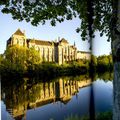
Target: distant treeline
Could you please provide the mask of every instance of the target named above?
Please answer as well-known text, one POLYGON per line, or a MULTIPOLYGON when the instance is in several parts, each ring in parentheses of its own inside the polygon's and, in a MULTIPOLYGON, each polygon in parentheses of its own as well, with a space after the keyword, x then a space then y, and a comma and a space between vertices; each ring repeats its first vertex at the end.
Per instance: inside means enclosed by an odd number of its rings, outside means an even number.
POLYGON ((91 55, 91 62, 90 66, 92 67, 91 70, 98 72, 112 71, 113 71, 113 64, 112 55, 102 55, 97 57, 93 55, 91 55))
POLYGON ((78 60, 64 63, 63 65, 59 65, 56 63, 45 62, 41 62, 41 58, 39 56, 40 53, 33 48, 28 49, 28 48, 17 46, 13 46, 7 48, 4 54, 0 55, 0 71, 1 77, 7 77, 12 76, 10 77, 29 76, 45 77, 43 76, 49 77, 49 76, 53 77, 65 75, 69 75, 84 74, 89 73, 90 71, 94 72, 98 72, 111 71, 113 70, 112 56, 110 55, 105 55, 97 57, 92 55, 91 58, 91 60, 78 60))

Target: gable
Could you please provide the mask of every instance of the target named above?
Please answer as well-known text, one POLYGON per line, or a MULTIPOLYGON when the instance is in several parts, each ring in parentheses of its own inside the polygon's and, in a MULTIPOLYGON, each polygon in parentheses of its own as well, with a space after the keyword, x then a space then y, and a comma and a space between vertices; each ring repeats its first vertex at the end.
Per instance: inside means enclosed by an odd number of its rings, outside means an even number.
POLYGON ((16 35, 24 36, 24 33, 20 31, 22 30, 19 29, 13 34, 16 35))

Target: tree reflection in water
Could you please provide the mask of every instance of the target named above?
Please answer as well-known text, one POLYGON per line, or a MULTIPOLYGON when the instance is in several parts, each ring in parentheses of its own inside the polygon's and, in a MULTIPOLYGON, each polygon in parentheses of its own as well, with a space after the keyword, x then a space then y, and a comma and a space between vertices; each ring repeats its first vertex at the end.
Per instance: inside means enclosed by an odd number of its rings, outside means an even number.
MULTIPOLYGON (((7 80, 9 82, 3 82, 2 87, 2 99, 6 105, 6 108, 9 113, 16 119, 20 119, 24 117, 25 119, 27 110, 31 109, 35 109, 39 107, 41 107, 50 103, 55 103, 58 101, 63 102, 61 103, 66 104, 71 100, 72 96, 76 95, 77 98, 77 94, 80 88, 91 85, 91 80, 89 76, 87 75, 80 75, 82 76, 68 77, 63 77, 57 78, 53 80, 44 80, 44 82, 40 82, 42 81, 34 78, 26 78, 19 80, 11 80, 14 82, 11 82, 7 80)), ((98 77, 104 79, 105 76, 105 80, 112 80, 113 73, 107 73, 105 74, 102 75, 104 76, 99 75, 95 75, 94 78, 95 81, 97 78, 98 77)))

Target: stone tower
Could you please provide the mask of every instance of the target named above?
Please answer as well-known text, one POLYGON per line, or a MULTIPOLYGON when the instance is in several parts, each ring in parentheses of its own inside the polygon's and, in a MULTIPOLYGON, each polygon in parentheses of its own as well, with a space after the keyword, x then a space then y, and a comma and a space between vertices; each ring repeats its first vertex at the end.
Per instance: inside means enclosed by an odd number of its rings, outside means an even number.
POLYGON ((7 46, 12 45, 10 46, 14 45, 17 45, 25 47, 27 47, 27 43, 25 34, 19 29, 9 38, 9 40, 7 42, 7 46))

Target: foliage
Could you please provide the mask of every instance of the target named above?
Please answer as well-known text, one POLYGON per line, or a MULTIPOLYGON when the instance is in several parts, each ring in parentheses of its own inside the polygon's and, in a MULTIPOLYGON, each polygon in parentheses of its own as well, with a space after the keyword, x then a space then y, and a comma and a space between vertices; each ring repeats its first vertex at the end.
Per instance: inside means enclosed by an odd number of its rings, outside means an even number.
MULTIPOLYGON (((33 68, 35 64, 39 64, 40 62, 40 60, 39 55, 37 51, 33 49, 30 49, 15 45, 16 46, 11 46, 7 48, 4 54, 4 58, 2 58, 1 67, 1 74, 3 75, 7 74, 6 75, 8 74, 8 76, 11 75, 16 74, 16 77, 19 73, 20 75, 23 74, 27 71, 27 69, 31 67, 32 66, 33 68)), ((0 58, 1 60, 1 56, 0 58)))
POLYGON ((93 73, 97 72, 96 71, 97 63, 97 57, 93 55, 91 55, 90 70, 90 73, 93 77, 93 73))
POLYGON ((97 116, 97 120, 112 120, 112 111, 107 111, 109 112, 98 113, 97 116))
POLYGON ((1 53, 0 55, 0 65, 2 63, 3 59, 3 55, 1 53))
POLYGON ((91 59, 90 66, 90 68, 91 66, 90 71, 94 73, 95 72, 102 72, 109 71, 113 71, 113 64, 112 55, 111 54, 109 55, 102 55, 97 57, 93 55, 91 55, 91 59))
POLYGON ((28 74, 33 76, 44 77, 47 75, 48 76, 53 77, 66 75, 70 75, 83 74, 88 72, 88 68, 87 64, 85 65, 86 64, 81 64, 75 61, 71 61, 70 63, 66 63, 62 65, 59 65, 55 63, 51 63, 45 62, 35 66, 35 69, 29 69, 28 74))
POLYGON ((97 57, 93 55, 91 55, 91 63, 93 67, 97 66, 97 57))
POLYGON ((7 66, 20 70, 21 69, 25 69, 26 65, 25 67, 26 58, 27 60, 26 51, 27 49, 23 47, 18 46, 16 45, 17 46, 8 47, 5 52, 5 62, 4 60, 5 64, 4 62, 5 66, 7 66))
POLYGON ((3 67, 3 63, 4 59, 2 54, 0 54, 0 73, 3 67))
POLYGON ((112 59, 111 55, 105 56, 99 56, 97 59, 97 57, 92 55, 91 58, 91 60, 92 61, 83 59, 74 61, 67 62, 61 65, 56 64, 58 63, 46 62, 42 63, 40 57, 40 53, 33 48, 28 49, 28 48, 23 47, 15 45, 16 46, 11 46, 7 48, 4 54, 0 56, 0 70, 2 77, 3 75, 8 76, 16 76, 23 75, 32 76, 45 77, 46 75, 52 77, 54 77, 64 75, 71 75, 84 74, 89 72, 89 70, 92 70, 93 74, 95 71, 102 72, 103 72, 111 70, 113 65, 112 64, 112 59), (90 64, 91 62, 92 64, 92 65, 90 64), (91 67, 93 68, 90 68, 91 67))
POLYGON ((103 80, 107 82, 108 81, 112 81, 113 79, 113 72, 106 72, 102 73, 104 72, 100 73, 99 71, 98 76, 98 78, 103 80))
POLYGON ((3 56, 4 55, 0 54, 0 66, 1 66, 4 60, 3 56))
POLYGON ((112 55, 107 55, 109 56, 105 55, 101 55, 103 56, 99 56, 97 59, 97 63, 98 62, 97 68, 99 71, 103 71, 104 69, 104 71, 109 70, 113 70, 113 64, 112 59, 112 55))
POLYGON ((86 117, 80 117, 76 115, 74 116, 72 115, 65 119, 66 120, 89 120, 89 117, 85 116, 86 117))
MULTIPOLYGON (((110 111, 106 111, 108 112, 103 112, 96 114, 95 120, 112 120, 112 112, 110 111)), ((66 120, 91 120, 89 116, 86 116, 80 117, 76 115, 74 116, 72 115, 65 119, 66 120)))
MULTIPOLYGON (((30 102, 34 103, 39 98, 41 99, 40 95, 47 87, 48 90, 48 86, 54 88, 54 85, 59 85, 53 83, 58 83, 59 79, 60 81, 63 80, 65 84, 68 80, 71 83, 78 81, 80 82, 84 81, 84 82, 89 80, 89 82, 91 78, 86 74, 85 75, 73 76, 65 76, 54 78, 54 79, 50 77, 48 76, 46 77, 49 77, 48 79, 39 77, 39 78, 32 77, 28 78, 29 77, 21 78, 14 78, 10 79, 10 77, 7 79, 2 80, 2 93, 5 93, 7 98, 6 100, 7 105, 11 106, 11 108, 18 108, 22 105, 26 105, 25 104, 30 102), (10 100, 9 98, 10 95, 10 100), (37 93, 41 93, 39 94, 37 93)), ((71 115, 64 119, 74 119, 72 120, 80 119, 79 116, 75 115, 76 116, 71 115)), ((107 75, 104 75, 100 78, 105 79, 109 80, 108 79, 106 76, 105 78, 103 77, 107 75)), ((103 113, 99 113, 98 112, 97 116, 99 115, 101 119, 101 114, 103 115, 103 113)), ((85 116, 81 118, 84 119, 89 117, 87 116, 85 116)), ((73 84, 67 84, 69 85, 65 87, 71 86, 73 84)), ((98 79, 97 77, 96 80, 98 79)), ((45 100, 44 98, 43 101, 45 100)), ((49 90, 51 90, 50 88, 49 90)), ((78 90, 77 88, 76 90, 78 90)), ((51 102, 53 102, 52 100, 51 102)), ((105 120, 107 120, 106 118, 105 120)))
MULTIPOLYGON (((85 1, 77 0, 53 0, 55 1, 49 0, 40 0, 42 1, 36 0, 32 0, 34 1, 28 0, 8 0, 2 1, 4 0, 0 1, 1 9, 2 12, 8 14, 12 14, 13 19, 17 19, 20 21, 24 20, 28 22, 31 22, 31 24, 36 26, 40 23, 45 24, 46 21, 50 21, 51 25, 54 26, 56 25, 56 22, 62 22, 66 19, 67 20, 71 20, 75 17, 76 17, 80 18, 81 22, 81 26, 77 28, 76 31, 81 33, 81 36, 83 40, 85 40, 94 37, 94 33, 95 31, 99 31, 101 36, 102 36, 104 32, 108 37, 109 40, 110 36, 110 32, 111 26, 113 27, 116 20, 116 14, 114 15, 114 19, 110 19, 112 18, 112 9, 118 10, 115 8, 114 3, 117 3, 117 1, 107 0, 83 0, 85 1)), ((112 65, 111 58, 103 57, 99 57, 98 59, 94 56, 92 56, 90 67, 92 67, 93 71, 95 70, 100 71, 112 69, 112 65)), ((80 67, 78 63, 76 63, 69 66, 68 64, 68 67, 63 67, 67 69, 63 69, 59 67, 54 69, 57 71, 66 72, 67 70, 70 72, 74 69, 80 70, 81 66, 80 67)), ((38 69, 41 71, 42 66, 37 66, 36 63, 34 64, 28 60, 28 71, 33 71, 34 69, 38 69)), ((82 66, 83 70, 88 69, 89 65, 86 66, 82 66)))
POLYGON ((111 37, 110 36, 110 23, 112 11, 112 0, 96 0, 92 1, 86 0, 83 1, 79 0, 41 0, 32 0, 34 1, 28 0, 2 0, 1 2, 0 0, 0 5, 2 5, 2 12, 7 14, 11 13, 13 18, 14 19, 18 19, 19 21, 26 20, 27 22, 31 22, 31 24, 36 26, 40 23, 45 24, 45 23, 48 19, 53 27, 54 26, 56 25, 56 22, 62 22, 66 19, 67 20, 71 20, 75 17, 77 17, 81 19, 81 23, 80 27, 77 28, 76 31, 79 32, 81 31, 81 36, 83 40, 88 39, 89 35, 93 33, 90 33, 90 30, 93 29, 92 31, 99 30, 100 32, 100 36, 102 36, 104 32, 107 36, 111 37), (92 25, 92 29, 91 27, 92 25), (89 33, 88 31, 89 29, 89 33))
POLYGON ((27 64, 27 68, 30 69, 35 69, 35 66, 41 63, 40 53, 33 48, 29 48, 31 49, 27 49, 27 54, 26 52, 27 56, 26 63, 27 64))

